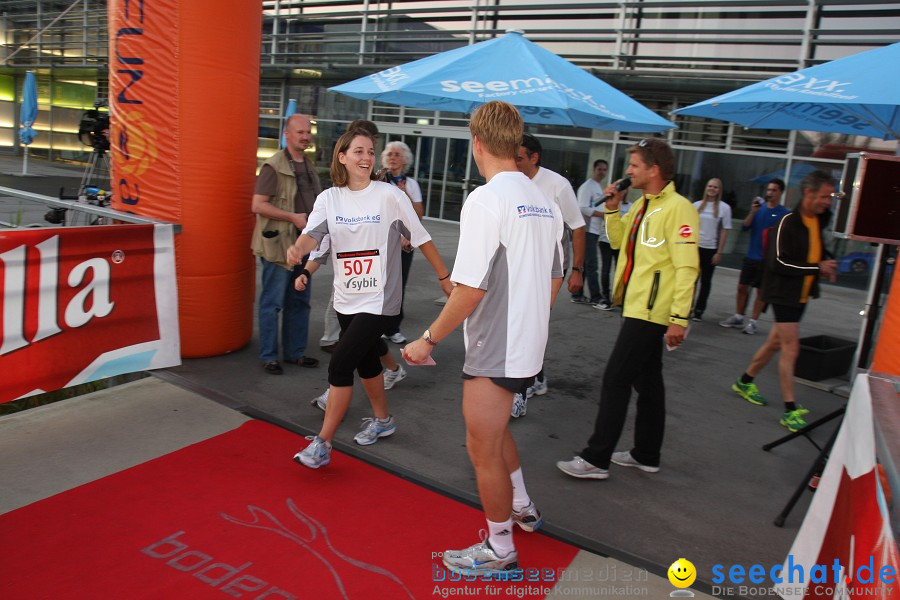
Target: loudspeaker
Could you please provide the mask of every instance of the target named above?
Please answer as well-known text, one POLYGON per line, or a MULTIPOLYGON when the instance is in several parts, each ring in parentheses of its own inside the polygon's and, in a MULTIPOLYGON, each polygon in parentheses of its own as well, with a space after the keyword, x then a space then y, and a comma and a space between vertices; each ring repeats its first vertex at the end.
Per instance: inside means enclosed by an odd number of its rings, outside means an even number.
POLYGON ((840 192, 833 229, 834 235, 841 238, 896 245, 900 244, 900 157, 862 152, 848 155, 840 185, 840 192))

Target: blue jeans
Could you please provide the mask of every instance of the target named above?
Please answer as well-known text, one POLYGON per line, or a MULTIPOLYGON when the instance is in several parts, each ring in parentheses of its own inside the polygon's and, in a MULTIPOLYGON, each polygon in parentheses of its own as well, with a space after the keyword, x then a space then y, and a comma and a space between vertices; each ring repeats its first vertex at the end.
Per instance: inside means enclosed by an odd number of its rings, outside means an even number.
POLYGON ((260 358, 262 362, 279 360, 278 330, 279 326, 279 313, 281 313, 281 337, 284 359, 288 361, 295 361, 304 355, 307 345, 310 308, 311 284, 301 293, 294 289, 294 273, 264 259, 260 258, 262 266, 262 287, 259 300, 258 317, 260 348, 260 358))

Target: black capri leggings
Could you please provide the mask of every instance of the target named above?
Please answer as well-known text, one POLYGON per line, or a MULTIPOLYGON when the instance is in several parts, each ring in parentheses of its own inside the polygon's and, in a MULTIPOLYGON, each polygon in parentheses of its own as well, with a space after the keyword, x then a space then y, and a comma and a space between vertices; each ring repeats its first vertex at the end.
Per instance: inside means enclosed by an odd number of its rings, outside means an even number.
POLYGON ((387 353, 387 346, 381 337, 392 323, 396 320, 395 316, 376 315, 367 313, 343 314, 338 312, 337 316, 341 330, 340 339, 332 354, 328 370, 328 378, 329 384, 339 387, 353 386, 353 371, 357 371, 361 379, 368 379, 378 376, 382 371, 379 357, 387 353))

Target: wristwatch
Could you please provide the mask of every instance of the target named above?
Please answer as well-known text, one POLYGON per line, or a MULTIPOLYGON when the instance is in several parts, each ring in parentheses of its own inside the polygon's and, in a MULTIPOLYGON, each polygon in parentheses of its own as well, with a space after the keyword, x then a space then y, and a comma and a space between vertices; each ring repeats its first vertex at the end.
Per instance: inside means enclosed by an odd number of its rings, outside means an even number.
POLYGON ((424 333, 422 335, 422 339, 427 343, 432 346, 435 346, 439 343, 432 339, 430 329, 426 329, 424 333))
POLYGON ((584 267, 577 267, 573 266, 572 268, 573 272, 577 272, 584 273, 584 267))

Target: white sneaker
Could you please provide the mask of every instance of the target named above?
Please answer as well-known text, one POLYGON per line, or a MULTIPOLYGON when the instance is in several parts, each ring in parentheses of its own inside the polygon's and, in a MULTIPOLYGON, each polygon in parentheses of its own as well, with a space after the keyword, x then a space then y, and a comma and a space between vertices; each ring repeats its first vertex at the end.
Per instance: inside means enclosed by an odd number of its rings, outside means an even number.
POLYGON ((504 557, 500 557, 490 545, 486 530, 481 530, 481 542, 460 550, 445 550, 442 554, 442 561, 445 567, 452 573, 467 577, 482 579, 489 581, 493 579, 505 581, 520 577, 522 572, 518 567, 518 553, 514 550, 504 557))
POLYGON ((606 479, 610 476, 608 470, 597 467, 586 461, 582 458, 577 456, 569 461, 558 461, 556 464, 559 469, 568 475, 578 478, 587 479, 606 479))
POLYGON ((633 467, 645 472, 652 473, 656 473, 660 470, 658 466, 652 466, 643 464, 634 459, 629 451, 621 451, 619 452, 614 452, 611 457, 611 462, 620 466, 633 467))
POLYGON ((386 419, 379 419, 374 417, 363 419, 364 425, 361 431, 354 436, 354 441, 360 445, 370 445, 375 443, 380 438, 392 435, 396 430, 395 423, 393 417, 389 415, 386 419))
POLYGON ((330 388, 327 388, 326 391, 309 402, 314 406, 324 411, 326 410, 329 394, 330 388))
POLYGON ((402 344, 408 341, 406 337, 399 331, 389 336, 384 334, 383 337, 396 344, 402 344))
POLYGON ((546 377, 541 380, 536 379, 533 385, 528 387, 526 393, 526 397, 530 398, 535 395, 543 395, 547 393, 548 389, 547 381, 546 377))
POLYGON ((398 365, 398 369, 394 371, 385 368, 384 375, 384 390, 390 390, 397 383, 403 380, 408 375, 402 365, 398 365))
POLYGON ((745 334, 753 335, 757 333, 758 328, 755 320, 751 319, 743 329, 742 332, 745 334))
POLYGON ((744 324, 743 320, 743 316, 733 315, 725 320, 719 323, 720 326, 725 327, 741 328, 744 324))
POLYGON ((527 398, 521 393, 516 393, 514 398, 514 402, 510 413, 512 418, 518 418, 526 415, 527 411, 527 398))
POLYGON ((332 448, 331 444, 322 439, 317 436, 308 436, 305 438, 312 441, 304 450, 295 454, 293 460, 308 467, 315 469, 326 466, 330 463, 330 456, 332 448))

